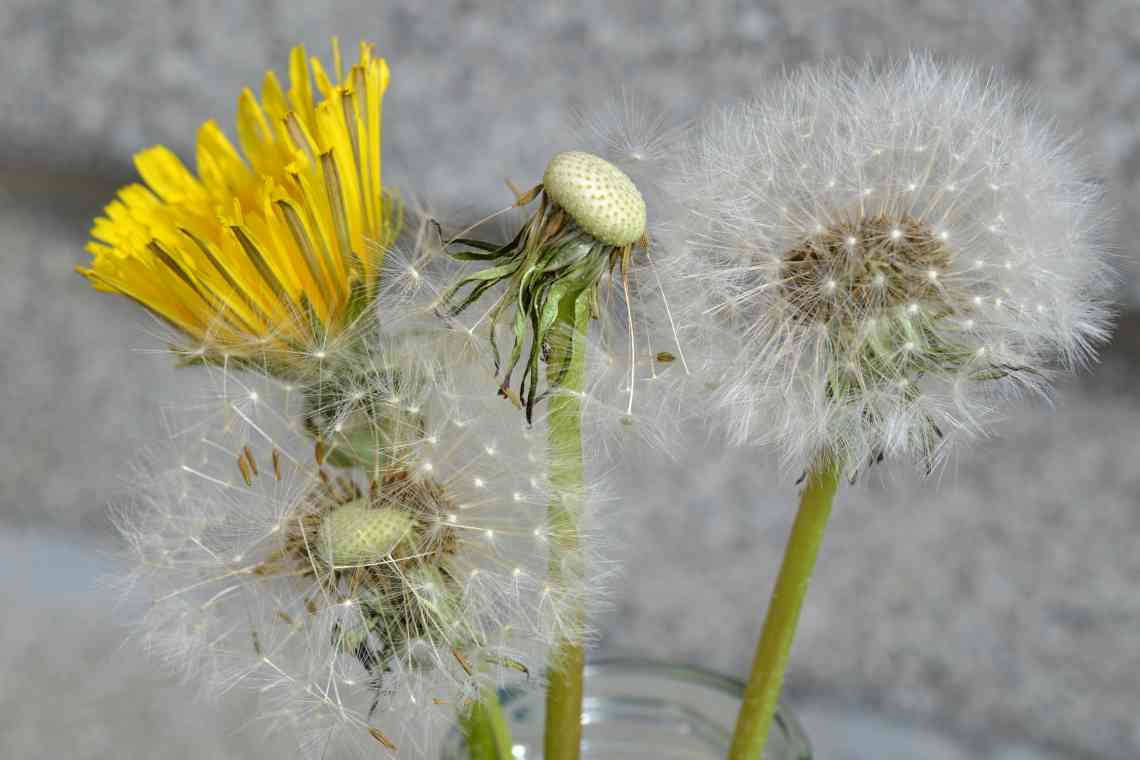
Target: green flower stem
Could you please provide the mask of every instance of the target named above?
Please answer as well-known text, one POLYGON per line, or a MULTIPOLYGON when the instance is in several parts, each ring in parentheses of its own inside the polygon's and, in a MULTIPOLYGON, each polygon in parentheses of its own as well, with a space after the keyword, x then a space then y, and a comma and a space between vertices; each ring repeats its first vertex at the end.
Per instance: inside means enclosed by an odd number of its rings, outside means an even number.
POLYGON ((770 603, 735 729, 728 760, 761 760, 779 697, 796 628, 839 482, 839 468, 832 458, 821 458, 810 470, 800 498, 800 503, 770 603))
MULTIPOLYGON (((579 394, 585 387, 585 343, 590 315, 588 300, 583 292, 576 298, 563 298, 560 304, 558 322, 572 332, 566 345, 556 350, 562 354, 549 356, 548 371, 551 381, 562 368, 559 386, 563 392, 550 397, 548 418, 551 459, 551 482, 555 496, 548 509, 548 523, 552 538, 550 574, 555 579, 563 572, 563 559, 579 562, 578 528, 584 483, 581 431, 581 404, 579 394)), ((583 686, 584 650, 581 640, 565 639, 556 645, 549 668, 545 723, 544 756, 545 760, 577 760, 580 753, 583 686)), ((579 610, 570 628, 577 631, 584 622, 584 611, 579 610)))
POLYGON ((469 760, 512 760, 512 743, 509 729, 496 690, 491 687, 484 687, 481 698, 471 704, 469 708, 460 712, 460 723, 466 739, 469 760))

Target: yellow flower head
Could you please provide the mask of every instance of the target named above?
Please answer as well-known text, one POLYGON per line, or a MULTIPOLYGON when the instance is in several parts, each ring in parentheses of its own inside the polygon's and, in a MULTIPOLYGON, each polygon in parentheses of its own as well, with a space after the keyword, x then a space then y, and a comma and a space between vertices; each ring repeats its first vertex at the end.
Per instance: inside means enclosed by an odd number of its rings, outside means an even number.
POLYGON ((163 145, 138 152, 134 162, 145 183, 126 186, 94 223, 87 249, 94 256, 89 268, 79 268, 96 288, 130 297, 192 339, 191 355, 256 360, 288 368, 291 357, 317 351, 344 331, 373 299, 380 258, 399 230, 399 212, 381 184, 381 103, 390 77, 387 63, 362 42, 358 63, 343 72, 339 47, 333 39, 334 82, 316 57, 307 62, 304 47, 294 47, 290 59, 290 88, 286 93, 272 70, 265 75, 260 103, 247 87, 238 100, 237 132, 244 159, 214 121, 204 122, 197 135, 197 175, 163 145), (321 99, 316 103, 313 79, 321 99))

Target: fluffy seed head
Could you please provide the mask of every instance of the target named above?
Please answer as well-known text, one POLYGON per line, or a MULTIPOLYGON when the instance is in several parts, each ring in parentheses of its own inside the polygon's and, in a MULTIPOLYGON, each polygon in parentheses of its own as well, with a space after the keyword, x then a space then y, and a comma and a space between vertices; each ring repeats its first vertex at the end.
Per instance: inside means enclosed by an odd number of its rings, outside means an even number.
POLYGON ((599 241, 614 246, 632 245, 644 236, 646 228, 646 205, 638 189, 626 174, 609 162, 595 155, 581 151, 567 151, 555 155, 548 164, 543 177, 543 185, 552 200, 569 213, 580 226, 599 241))
POLYGON ((719 341, 736 341, 722 367, 717 402, 736 438, 776 441, 796 464, 825 452, 838 454, 852 471, 887 455, 912 455, 932 467, 956 433, 980 433, 997 412, 996 398, 1025 389, 1045 391, 1052 372, 1090 359, 1095 343, 1107 338, 1106 270, 1099 189, 1083 175, 1070 146, 1034 113, 1023 94, 966 67, 944 67, 915 55, 885 70, 824 68, 801 73, 754 103, 725 110, 698 130, 676 193, 687 208, 677 274, 701 282, 700 294, 685 305, 691 319, 707 318, 719 341))
POLYGON ((540 419, 532 429, 504 410, 502 400, 481 391, 490 379, 484 369, 452 356, 446 365, 432 358, 434 343, 420 337, 405 346, 389 335, 389 346, 341 360, 341 372, 324 378, 317 393, 239 371, 218 378, 227 414, 184 429, 164 457, 145 470, 135 506, 119 516, 135 562, 128 583, 150 598, 142 630, 151 651, 220 690, 245 685, 261 693, 277 730, 300 730, 314 757, 375 757, 377 743, 399 747, 400 756, 429 756, 431 734, 453 720, 456 708, 501 685, 538 686, 554 641, 585 637, 584 622, 575 613, 596 601, 596 537, 585 529, 578 535, 583 554, 565 552, 561 526, 548 524, 545 513, 554 494, 549 483, 546 432, 540 419), (562 568, 556 579, 547 577, 552 561, 562 568))

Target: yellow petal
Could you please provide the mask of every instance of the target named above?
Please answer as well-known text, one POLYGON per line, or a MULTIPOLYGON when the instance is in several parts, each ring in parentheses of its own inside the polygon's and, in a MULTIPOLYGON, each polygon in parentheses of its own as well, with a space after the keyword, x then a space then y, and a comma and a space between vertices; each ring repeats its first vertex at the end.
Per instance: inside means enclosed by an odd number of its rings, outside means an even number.
POLYGON ((166 147, 156 146, 140 152, 134 160, 144 183, 125 186, 90 228, 90 265, 79 270, 97 289, 119 293, 140 303, 197 343, 206 355, 274 357, 281 365, 347 326, 349 299, 361 278, 372 289, 377 264, 372 245, 387 246, 399 225, 392 200, 381 184, 382 100, 389 79, 387 64, 362 42, 358 61, 345 72, 338 41, 333 38, 331 70, 298 46, 290 52, 288 92, 271 70, 263 79, 260 100, 247 88, 241 92, 237 105, 237 148, 213 120, 203 123, 197 134, 196 174, 166 147), (314 102, 313 81, 321 102, 314 102))

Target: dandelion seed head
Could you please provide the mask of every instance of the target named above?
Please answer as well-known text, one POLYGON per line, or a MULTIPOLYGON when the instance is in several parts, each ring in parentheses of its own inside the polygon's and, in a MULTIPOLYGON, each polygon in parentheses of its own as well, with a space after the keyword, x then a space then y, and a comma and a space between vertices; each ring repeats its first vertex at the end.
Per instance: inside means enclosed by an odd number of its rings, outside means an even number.
POLYGON ((689 291, 682 318, 708 332, 700 345, 721 341, 714 406, 735 440, 775 443, 791 466, 802 467, 822 452, 836 453, 853 474, 882 456, 916 458, 927 469, 940 462, 954 440, 983 432, 1000 410, 999 399, 1026 391, 1046 392, 1053 373, 1083 364, 1108 334, 1108 282, 1100 193, 1073 151, 1034 110, 1025 94, 968 67, 944 67, 919 54, 882 69, 827 67, 805 70, 754 103, 727 108, 695 130, 672 193, 688 212, 674 237, 676 274, 700 283, 700 292, 689 291), (1049 303, 1053 308, 1035 312, 1034 303, 1049 303), (989 260, 1005 262, 998 270, 984 265, 989 260))
MULTIPOLYGON (((207 428, 194 437, 180 436, 141 471, 134 507, 120 511, 119 526, 135 560, 128 583, 150 596, 140 635, 161 658, 219 690, 245 686, 264 694, 266 710, 313 736, 375 743, 370 726, 411 754, 437 720, 425 714, 433 704, 460 704, 488 688, 538 686, 550 647, 563 637, 586 638, 590 633, 570 610, 594 608, 603 592, 604 563, 596 555, 599 539, 586 529, 578 536, 587 560, 563 559, 564 572, 541 588, 550 561, 563 553, 561 536, 543 529, 549 499, 545 421, 536 419, 531 436, 515 435, 522 422, 491 395, 457 392, 482 386, 489 376, 478 362, 441 363, 434 343, 403 344, 388 334, 382 343, 366 342, 351 355, 338 353, 338 372, 300 393, 254 378, 261 396, 257 411, 235 404, 250 422, 207 428), (289 422, 303 413, 306 425, 289 422)), ((250 378, 237 371, 218 380, 247 400, 250 378)), ((595 497, 580 493, 584 511, 595 497)))

